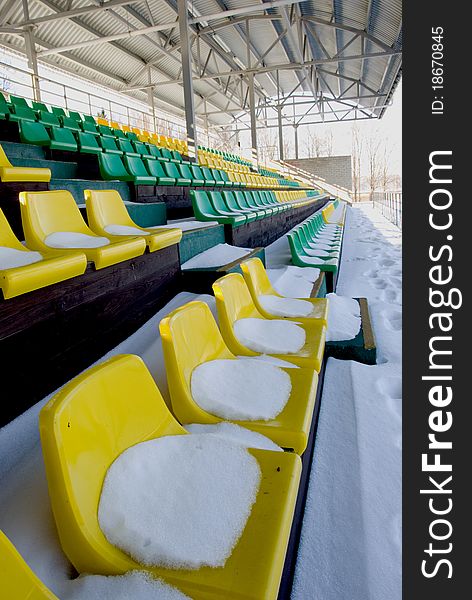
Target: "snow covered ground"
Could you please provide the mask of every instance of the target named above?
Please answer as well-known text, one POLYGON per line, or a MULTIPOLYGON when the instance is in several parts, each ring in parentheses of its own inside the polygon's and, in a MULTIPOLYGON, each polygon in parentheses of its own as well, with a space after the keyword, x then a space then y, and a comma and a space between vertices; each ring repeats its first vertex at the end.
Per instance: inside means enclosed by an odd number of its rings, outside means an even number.
POLYGON ((348 210, 340 276, 336 293, 341 295, 368 298, 378 350, 378 365, 369 366, 354 362, 329 359, 326 372, 315 451, 292 596, 292 600, 399 600, 401 596, 401 331, 401 286, 402 276, 400 231, 367 204, 348 210))

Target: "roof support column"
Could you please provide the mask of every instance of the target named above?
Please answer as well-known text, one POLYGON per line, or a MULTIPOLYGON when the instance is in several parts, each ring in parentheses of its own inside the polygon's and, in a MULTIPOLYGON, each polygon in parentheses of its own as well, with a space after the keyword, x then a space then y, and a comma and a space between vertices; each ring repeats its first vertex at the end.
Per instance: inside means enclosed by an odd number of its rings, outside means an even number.
POLYGON ((188 15, 188 4, 186 0, 178 0, 178 10, 179 26, 181 47, 182 69, 186 125, 187 134, 188 152, 189 159, 193 162, 197 161, 198 152, 197 131, 195 119, 194 93, 193 89, 192 70, 192 57, 190 45, 188 15))
POLYGON ((294 125, 294 129, 295 147, 295 157, 298 161, 299 157, 299 152, 298 133, 298 125, 294 125))
POLYGON ((251 133, 251 137, 252 159, 257 169, 259 165, 258 160, 257 132, 256 111, 255 101, 254 78, 254 74, 251 72, 248 77, 249 77, 249 99, 250 117, 251 133))
MULTIPOLYGON (((26 29, 24 36, 26 53, 28 61, 28 66, 32 71, 32 77, 33 99, 39 103, 41 100, 41 92, 40 88, 37 58, 36 48, 35 47, 33 33, 33 26, 29 25, 26 29)), ((29 21, 29 9, 28 0, 23 0, 22 4, 25 21, 29 21)))
POLYGON ((283 127, 282 120, 282 106, 278 105, 277 109, 278 115, 278 124, 279 146, 279 160, 283 161, 285 160, 284 153, 283 127))

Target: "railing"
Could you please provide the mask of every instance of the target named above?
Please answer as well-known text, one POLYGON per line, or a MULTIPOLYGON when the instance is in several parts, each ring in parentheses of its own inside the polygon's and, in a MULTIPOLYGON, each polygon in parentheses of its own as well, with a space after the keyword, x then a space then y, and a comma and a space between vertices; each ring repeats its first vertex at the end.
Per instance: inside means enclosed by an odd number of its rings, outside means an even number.
MULTIPOLYGON (((175 138, 186 139, 186 128, 183 120, 172 120, 167 113, 163 116, 159 115, 157 110, 140 101, 122 94, 112 89, 107 95, 105 88, 102 96, 99 91, 100 85, 90 83, 97 91, 92 92, 76 88, 87 84, 86 80, 78 79, 75 87, 41 75, 38 79, 42 102, 82 113, 93 115, 94 117, 101 116, 109 120, 139 128, 152 131, 175 138)), ((33 76, 31 71, 0 59, 0 91, 24 98, 30 101, 35 99, 33 76)), ((64 77, 72 79, 72 76, 60 74, 64 77)))
POLYGON ((374 206, 378 207, 384 217, 401 229, 402 229, 402 194, 401 190, 396 192, 374 192, 372 199, 374 206))

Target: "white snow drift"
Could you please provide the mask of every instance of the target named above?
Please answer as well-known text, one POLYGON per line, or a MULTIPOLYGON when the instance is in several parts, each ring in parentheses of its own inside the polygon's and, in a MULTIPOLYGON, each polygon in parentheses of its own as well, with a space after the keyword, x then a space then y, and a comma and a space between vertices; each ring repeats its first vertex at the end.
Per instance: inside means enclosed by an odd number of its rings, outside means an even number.
POLYGON ((242 345, 255 352, 274 354, 287 354, 296 353, 304 347, 306 336, 305 331, 294 322, 279 320, 271 320, 252 318, 246 318, 235 321, 234 326, 234 334, 242 345))
POLYGON ((283 451, 280 447, 267 437, 257 432, 252 431, 244 427, 232 423, 223 422, 215 424, 186 424, 184 428, 192 434, 204 434, 213 435, 227 440, 240 445, 246 448, 253 448, 274 451, 283 451))
POLYGON ((260 295, 258 299, 261 305, 267 313, 277 316, 288 317, 308 317, 313 311, 313 307, 312 303, 305 300, 288 298, 284 298, 274 295, 260 295))

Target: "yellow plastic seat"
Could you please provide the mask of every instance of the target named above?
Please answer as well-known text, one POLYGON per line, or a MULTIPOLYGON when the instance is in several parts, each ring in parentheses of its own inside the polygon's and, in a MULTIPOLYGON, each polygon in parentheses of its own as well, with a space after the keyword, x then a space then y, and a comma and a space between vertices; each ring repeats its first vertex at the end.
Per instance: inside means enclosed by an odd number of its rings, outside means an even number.
POLYGON ((114 575, 133 569, 145 569, 162 578, 196 600, 249 599, 276 600, 297 494, 301 468, 301 459, 295 453, 278 453, 261 450, 250 450, 258 461, 262 472, 261 487, 244 532, 223 568, 203 568, 193 571, 144 567, 108 542, 100 528, 97 515, 100 495, 107 469, 120 454, 132 445, 162 436, 187 434, 169 411, 152 377, 141 359, 133 355, 119 355, 85 372, 65 386, 42 410, 39 418, 41 440, 52 507, 63 550, 79 573, 114 575))
POLYGON ((97 117, 96 120, 96 121, 98 125, 109 126, 109 121, 105 118, 101 117, 97 117))
POLYGON ((30 568, 4 533, 0 530, 0 598, 7 600, 59 600, 41 581, 30 568))
MULTIPOLYGON (((71 249, 65 248, 57 249, 49 247, 45 242, 46 237, 55 232, 72 232, 95 236, 94 232, 88 227, 82 217, 79 209, 70 192, 60 190, 56 191, 34 192, 20 192, 21 215, 27 244, 31 249, 46 253, 60 255, 68 254, 72 252, 76 253, 78 249, 71 249)), ((145 252, 146 244, 144 238, 135 237, 96 248, 80 248, 79 250, 84 253, 89 261, 93 261, 97 270, 141 255, 145 252)))
POLYGON ((5 183, 12 182, 49 182, 51 178, 51 170, 47 168, 19 167, 13 166, 7 157, 1 145, 0 146, 0 181, 5 183))
MULTIPOLYGON (((235 335, 233 327, 236 320, 248 318, 256 318, 265 319, 257 309, 242 275, 238 273, 231 273, 215 281, 212 287, 215 297, 219 323, 223 338, 231 352, 236 355, 256 356, 259 354, 242 345, 235 335)), ((320 371, 323 358, 326 334, 326 326, 323 320, 313 319, 309 322, 301 322, 299 326, 305 330, 306 337, 305 344, 298 353, 286 354, 274 354, 273 356, 293 363, 299 366, 320 371)))
MULTIPOLYGON (((41 261, 27 265, 2 270, 0 265, 0 287, 3 292, 3 297, 7 299, 81 275, 85 272, 87 265, 87 259, 84 253, 76 251, 67 255, 54 257, 45 255, 41 261)), ((1 209, 0 210, 0 246, 28 253, 28 248, 21 244, 13 232, 1 209)))
MULTIPOLYGON (((234 359, 235 357, 228 349, 222 337, 215 320, 207 304, 199 301, 193 301, 175 310, 162 320, 159 327, 160 331, 173 412, 181 423, 217 423, 224 420, 204 410, 193 400, 190 383, 193 370, 200 364, 217 359, 234 359)), ((301 455, 306 447, 314 409, 318 379, 318 374, 313 369, 299 368, 284 369, 291 378, 292 388, 290 397, 285 407, 275 419, 268 421, 259 420, 255 421, 236 420, 232 422, 267 436, 283 448, 290 449, 301 455)))
POLYGON ((310 322, 314 319, 321 319, 327 327, 328 309, 328 299, 324 298, 298 298, 300 299, 309 302, 313 305, 313 309, 312 314, 308 317, 297 317, 291 318, 275 316, 265 310, 259 300, 259 295, 272 295, 281 298, 285 297, 275 291, 268 277, 262 261, 258 258, 253 258, 241 263, 241 269, 247 286, 251 294, 252 299, 258 311, 264 318, 273 319, 277 319, 286 318, 293 321, 310 322))
POLYGON ((157 230, 143 228, 139 226, 132 220, 120 195, 117 190, 84 190, 88 222, 91 228, 97 235, 109 237, 112 241, 117 242, 134 237, 140 233, 124 235, 115 235, 107 232, 106 227, 113 225, 117 225, 134 228, 141 231, 148 248, 152 252, 179 243, 182 237, 182 230, 177 228, 173 228, 157 230))

